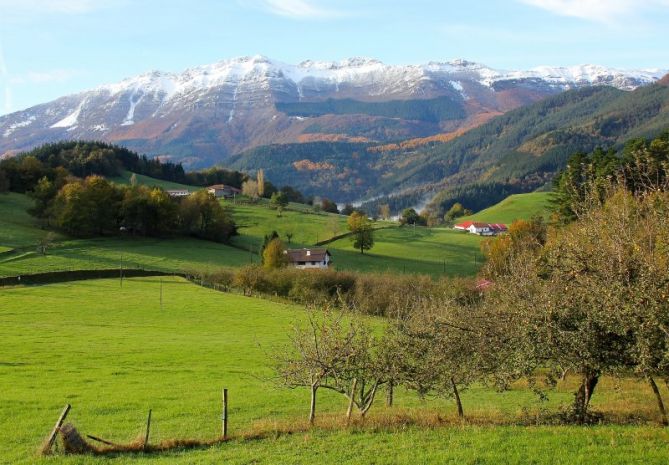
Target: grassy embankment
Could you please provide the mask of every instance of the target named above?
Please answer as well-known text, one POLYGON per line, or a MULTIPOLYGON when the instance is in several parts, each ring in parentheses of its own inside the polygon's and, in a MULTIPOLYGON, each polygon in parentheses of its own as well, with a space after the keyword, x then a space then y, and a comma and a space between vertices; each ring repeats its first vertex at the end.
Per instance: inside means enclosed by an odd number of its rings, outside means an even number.
POLYGON ((438 399, 419 400, 413 394, 398 391, 395 408, 385 409, 382 392, 368 419, 368 425, 391 423, 387 426, 328 430, 328 425, 341 420, 347 404, 342 396, 326 391, 319 396, 320 429, 291 435, 271 434, 271 429, 299 428, 308 410, 307 389, 290 390, 274 385, 268 353, 285 342, 292 322, 305 320, 305 312, 299 307, 211 291, 174 278, 163 278, 163 309, 159 302, 161 284, 159 278, 125 279, 122 289, 118 280, 100 280, 0 290, 2 402, 0 406, 0 424, 5 425, 0 463, 16 465, 45 463, 74 464, 118 463, 135 465, 189 463, 205 465, 222 463, 299 464, 312 462, 316 456, 322 464, 423 464, 434 463, 521 464, 626 463, 663 464, 669 460, 668 431, 657 426, 656 404, 648 386, 627 380, 617 383, 605 378, 599 385, 593 399, 593 410, 635 423, 624 426, 605 425, 593 427, 519 426, 531 421, 540 409, 554 409, 569 402, 578 380, 570 378, 542 403, 521 382, 502 394, 480 386, 462 392, 468 423, 459 425, 453 403, 438 399), (153 409, 151 442, 172 438, 214 438, 220 433, 220 388, 229 387, 232 442, 196 450, 171 452, 161 455, 118 456, 101 459, 83 456, 36 458, 36 451, 65 403, 74 405, 69 420, 83 432, 117 442, 129 442, 143 432, 147 410, 153 409), (241 432, 270 432, 270 438, 251 441, 239 439, 241 432), (419 418, 436 428, 396 423, 396 418, 419 418))

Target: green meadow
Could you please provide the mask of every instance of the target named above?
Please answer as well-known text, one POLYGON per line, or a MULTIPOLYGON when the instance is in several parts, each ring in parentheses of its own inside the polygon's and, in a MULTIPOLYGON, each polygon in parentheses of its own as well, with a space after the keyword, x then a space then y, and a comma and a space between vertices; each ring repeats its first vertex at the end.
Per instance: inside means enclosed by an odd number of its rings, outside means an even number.
POLYGON ((472 215, 458 219, 458 222, 467 221, 476 221, 494 223, 502 223, 509 224, 518 219, 528 219, 534 216, 540 216, 547 217, 550 212, 552 192, 534 192, 532 193, 511 195, 499 203, 472 215))
MULTIPOLYGON (((346 217, 321 212, 316 213, 304 205, 292 204, 280 217, 264 199, 257 203, 222 201, 230 210, 239 228, 239 234, 227 245, 187 238, 110 238, 76 239, 55 233, 53 246, 45 257, 36 252, 36 243, 48 233, 27 211, 33 203, 27 195, 11 193, 0 195, 0 252, 17 249, 15 253, 0 255, 0 276, 73 269, 108 269, 122 266, 167 271, 209 270, 220 267, 236 267, 259 262, 259 252, 264 236, 276 230, 287 247, 307 247, 346 233, 346 217)), ((353 248, 348 236, 327 244, 337 269, 364 272, 394 272, 443 276, 472 276, 479 270, 483 259, 480 250, 481 238, 446 228, 400 227, 394 223, 378 221, 375 225, 375 246, 363 255, 353 248)), ((509 223, 515 218, 528 218, 536 214, 545 214, 549 205, 550 193, 533 193, 511 196, 499 204, 467 218, 472 220, 509 223)), ((188 187, 165 182, 138 175, 138 182, 168 188, 188 187)), ((132 173, 127 172, 116 182, 128 182, 132 173)))
POLYGON ((38 286, 0 289, 0 378, 2 385, 0 424, 4 425, 0 463, 16 465, 49 463, 89 465, 99 463, 138 464, 301 464, 316 461, 326 464, 406 464, 461 463, 478 464, 667 463, 669 431, 658 426, 653 395, 644 384, 603 379, 593 400, 593 410, 634 420, 632 425, 583 427, 524 426, 540 411, 569 403, 577 380, 566 380, 542 402, 521 382, 502 394, 478 385, 462 393, 468 422, 458 424, 454 405, 448 400, 429 398, 425 400, 399 390, 394 408, 385 408, 381 392, 369 418, 370 425, 388 416, 431 416, 446 426, 422 427, 408 424, 329 430, 327 422, 343 416, 347 403, 342 396, 327 391, 319 394, 317 429, 289 434, 270 433, 281 424, 300 425, 308 410, 308 390, 289 390, 275 384, 269 353, 287 343, 291 325, 305 321, 306 311, 297 306, 212 291, 175 277, 116 280, 97 280, 38 286), (74 406, 68 419, 82 432, 120 443, 130 442, 143 432, 148 409, 153 411, 151 443, 172 438, 216 438, 220 433, 221 388, 229 388, 231 442, 210 447, 159 454, 119 455, 102 458, 57 455, 40 459, 36 452, 66 402, 74 406), (242 440, 244 432, 269 431, 269 439, 242 440))

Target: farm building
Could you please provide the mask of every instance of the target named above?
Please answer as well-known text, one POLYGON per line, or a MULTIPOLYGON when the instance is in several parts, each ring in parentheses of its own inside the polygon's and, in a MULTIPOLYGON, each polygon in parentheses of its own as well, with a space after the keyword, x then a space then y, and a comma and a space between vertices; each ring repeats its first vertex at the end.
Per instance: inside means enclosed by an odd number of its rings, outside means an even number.
POLYGON ((241 194, 241 190, 237 188, 230 186, 222 184, 216 184, 218 185, 213 185, 207 188, 207 191, 212 194, 217 198, 223 198, 227 199, 235 197, 237 195, 241 194))
POLYGON ((330 252, 324 248, 305 248, 303 249, 289 249, 284 252, 287 254, 289 265, 299 269, 323 269, 328 268, 332 260, 330 252))
POLYGON ((166 190, 166 191, 170 197, 186 197, 190 195, 189 191, 185 189, 180 189, 168 190, 170 189, 166 190))
POLYGON ((507 226, 503 224, 494 223, 490 223, 474 222, 470 221, 457 224, 454 227, 454 229, 465 231, 467 231, 470 233, 485 236, 491 236, 503 233, 508 230, 507 226))

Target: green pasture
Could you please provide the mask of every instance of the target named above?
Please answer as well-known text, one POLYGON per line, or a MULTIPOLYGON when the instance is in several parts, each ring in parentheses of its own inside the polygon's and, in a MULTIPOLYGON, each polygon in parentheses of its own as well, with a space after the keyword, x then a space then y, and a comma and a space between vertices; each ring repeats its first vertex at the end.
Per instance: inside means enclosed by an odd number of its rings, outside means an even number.
MULTIPOLYGON (((138 184, 154 187, 153 186, 162 188, 166 190, 175 189, 173 190, 182 189, 187 189, 192 192, 203 189, 202 187, 186 185, 174 182, 161 180, 140 174, 135 174, 138 184)), ((129 185, 131 178, 134 173, 126 170, 119 176, 115 177, 110 177, 109 180, 119 184, 129 185)))
POLYGON ((475 274, 483 263, 483 257, 480 251, 481 237, 445 228, 433 228, 405 226, 378 230, 374 234, 375 243, 373 248, 363 254, 353 248, 353 243, 348 236, 328 245, 333 255, 334 264, 337 269, 367 272, 394 272, 420 274, 428 274, 434 276, 466 276, 475 274))
MULTIPOLYGON (((410 464, 457 463, 480 464, 667 463, 669 432, 657 426, 653 395, 646 386, 603 379, 593 399, 593 410, 604 411, 633 408, 640 426, 555 427, 512 426, 515 421, 531 419, 541 409, 553 409, 570 401, 576 380, 549 393, 549 401, 542 402, 520 382, 503 394, 481 386, 463 391, 463 403, 471 424, 424 429, 414 426, 375 430, 353 428, 334 432, 322 430, 251 441, 238 439, 240 433, 276 422, 303 421, 308 410, 308 390, 283 388, 274 381, 270 353, 287 342, 292 323, 305 321, 306 312, 299 307, 205 289, 176 277, 117 280, 97 280, 38 286, 0 289, 0 379, 2 383, 0 422, 4 427, 0 463, 13 465, 114 463, 138 465, 155 464, 298 464, 314 462, 329 464, 410 464), (74 406, 68 419, 82 432, 117 442, 129 442, 142 434, 148 409, 153 411, 151 442, 172 438, 213 438, 220 434, 221 388, 230 389, 230 443, 194 450, 151 455, 120 455, 104 458, 57 455, 40 459, 35 453, 66 402, 74 406), (486 425, 486 419, 506 419, 507 426, 486 425)), ((400 412, 417 414, 427 410, 455 423, 455 406, 447 400, 429 398, 424 401, 399 389, 394 408, 385 408, 381 392, 369 418, 400 412)), ((318 414, 343 415, 347 405, 344 397, 331 392, 319 393, 318 414)))
POLYGON ((478 221, 482 222, 511 224, 515 219, 529 219, 534 216, 538 216, 548 217, 550 212, 552 192, 534 192, 532 193, 511 195, 499 203, 470 216, 459 218, 457 222, 468 221, 478 221))

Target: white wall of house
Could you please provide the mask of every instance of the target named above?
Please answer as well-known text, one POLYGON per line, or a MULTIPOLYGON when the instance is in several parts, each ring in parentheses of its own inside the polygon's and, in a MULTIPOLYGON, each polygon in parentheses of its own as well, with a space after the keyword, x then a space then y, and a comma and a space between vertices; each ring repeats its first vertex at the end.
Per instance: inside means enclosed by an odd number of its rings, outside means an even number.
POLYGON ((321 269, 328 268, 330 263, 330 256, 326 254, 324 260, 320 261, 310 261, 308 256, 306 262, 297 262, 292 264, 295 268, 300 269, 321 269))

